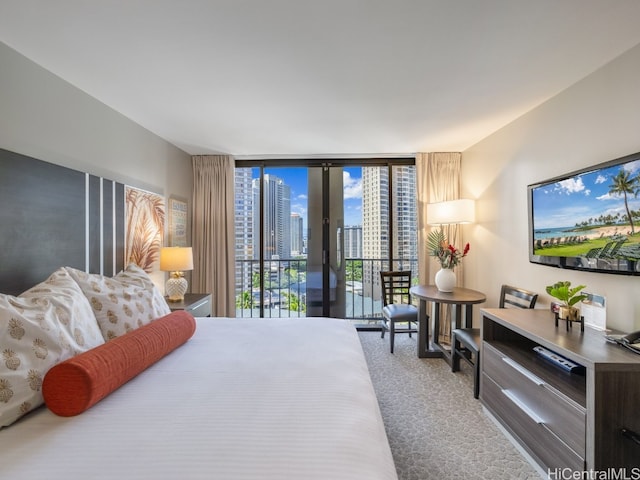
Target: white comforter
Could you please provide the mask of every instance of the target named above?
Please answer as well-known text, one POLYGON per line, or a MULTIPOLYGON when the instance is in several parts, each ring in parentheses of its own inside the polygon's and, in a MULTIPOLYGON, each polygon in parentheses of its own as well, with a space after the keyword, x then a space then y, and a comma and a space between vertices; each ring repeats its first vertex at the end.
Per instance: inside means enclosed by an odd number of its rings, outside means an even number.
POLYGON ((340 320, 311 318, 295 319, 236 319, 202 318, 192 339, 81 415, 69 418, 57 417, 44 407, 0 432, 0 470, 2 478, 23 480, 156 479, 272 479, 372 480, 397 478, 379 409, 358 337, 353 327, 340 320))

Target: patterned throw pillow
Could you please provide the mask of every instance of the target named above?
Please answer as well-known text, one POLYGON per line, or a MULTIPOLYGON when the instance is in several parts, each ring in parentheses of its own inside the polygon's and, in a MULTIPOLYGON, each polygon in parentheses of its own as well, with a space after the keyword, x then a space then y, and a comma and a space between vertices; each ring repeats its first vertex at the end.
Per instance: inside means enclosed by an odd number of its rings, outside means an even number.
POLYGON ((105 343, 91 308, 83 293, 63 268, 59 269, 46 280, 16 297, 0 293, 0 427, 9 425, 25 414, 43 403, 42 382, 47 371, 58 363, 105 343))
POLYGON ((152 304, 154 319, 172 313, 164 297, 148 275, 142 268, 134 264, 129 264, 125 270, 118 273, 114 278, 125 284, 138 285, 144 288, 152 291, 152 304))
POLYGON ((133 264, 112 278, 88 273, 68 267, 65 268, 77 283, 89 301, 105 341, 109 341, 171 312, 168 305, 147 274, 141 269, 133 264))

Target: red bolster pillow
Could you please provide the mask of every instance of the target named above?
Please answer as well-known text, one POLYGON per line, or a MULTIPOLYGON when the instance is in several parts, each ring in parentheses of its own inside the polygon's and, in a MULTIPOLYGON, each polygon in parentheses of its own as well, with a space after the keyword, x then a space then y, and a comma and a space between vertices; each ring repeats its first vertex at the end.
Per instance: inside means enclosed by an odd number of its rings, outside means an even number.
POLYGON ((172 351, 186 342, 195 332, 196 324, 192 315, 184 311, 175 311, 150 323, 58 364, 51 368, 45 376, 42 387, 42 391, 45 403, 52 412, 61 416, 73 416, 83 412, 172 351))

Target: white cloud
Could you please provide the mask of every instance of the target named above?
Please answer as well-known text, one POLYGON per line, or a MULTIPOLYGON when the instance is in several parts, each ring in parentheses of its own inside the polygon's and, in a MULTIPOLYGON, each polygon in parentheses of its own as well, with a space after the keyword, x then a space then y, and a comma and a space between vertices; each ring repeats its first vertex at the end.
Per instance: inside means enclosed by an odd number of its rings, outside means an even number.
POLYGON ((640 170, 640 160, 636 160, 636 161, 631 162, 624 165, 624 169, 632 174, 640 170))
POLYGON ((613 193, 609 192, 595 198, 597 198, 597 200, 605 201, 610 200, 619 200, 623 198, 623 195, 619 193, 613 193))
POLYGON ((350 199, 356 199, 362 197, 362 179, 356 179, 351 177, 350 172, 346 171, 343 171, 343 181, 344 191, 343 195, 345 200, 350 199))
POLYGON ((292 205, 291 206, 291 213, 297 213, 301 216, 306 219, 307 209, 305 205, 299 204, 294 204, 292 205))
POLYGON ((605 183, 607 181, 607 177, 603 175, 599 174, 596 179, 595 182, 597 184, 605 183))
POLYGON ((556 188, 562 192, 560 193, 565 193, 569 195, 573 193, 577 193, 581 192, 585 190, 585 186, 581 177, 574 177, 569 179, 563 180, 556 184, 556 188))

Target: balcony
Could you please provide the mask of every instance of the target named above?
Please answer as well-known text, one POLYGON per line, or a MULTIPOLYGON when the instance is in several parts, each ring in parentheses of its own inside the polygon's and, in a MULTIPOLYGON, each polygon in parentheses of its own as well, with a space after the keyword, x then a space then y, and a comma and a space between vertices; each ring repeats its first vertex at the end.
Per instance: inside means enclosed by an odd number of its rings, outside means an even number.
MULTIPOLYGON (((265 263, 264 274, 265 289, 262 296, 259 285, 260 263, 256 260, 236 260, 236 317, 260 317, 260 305, 263 305, 264 317, 303 317, 313 315, 310 311, 321 302, 321 277, 315 272, 308 272, 306 258, 270 260, 265 263)), ((344 270, 340 275, 331 275, 331 304, 344 303, 344 318, 360 327, 377 328, 381 317, 381 307, 379 271, 388 269, 389 260, 385 259, 356 259, 345 259, 344 270)), ((417 284, 417 259, 393 259, 393 268, 399 270, 411 270, 417 284)), ((339 311, 343 309, 340 304, 339 311)))

